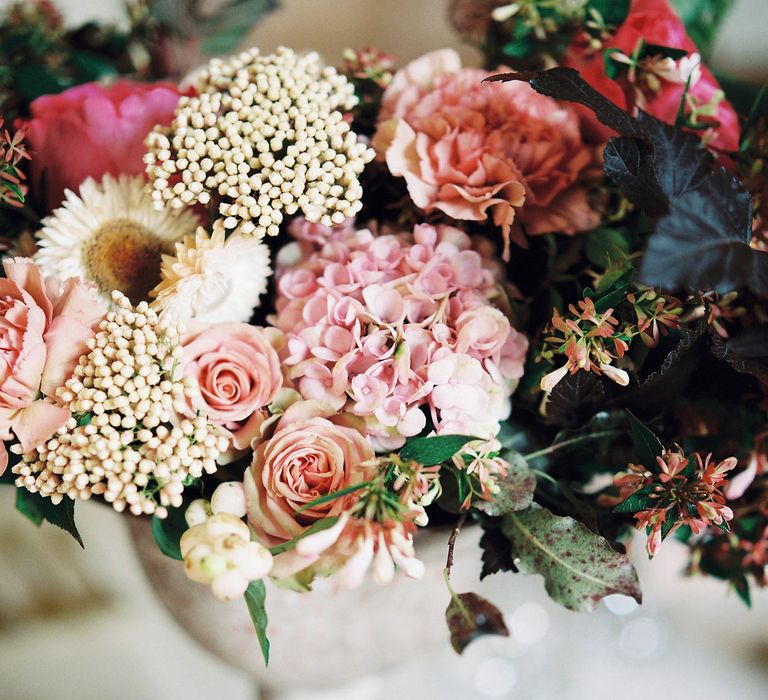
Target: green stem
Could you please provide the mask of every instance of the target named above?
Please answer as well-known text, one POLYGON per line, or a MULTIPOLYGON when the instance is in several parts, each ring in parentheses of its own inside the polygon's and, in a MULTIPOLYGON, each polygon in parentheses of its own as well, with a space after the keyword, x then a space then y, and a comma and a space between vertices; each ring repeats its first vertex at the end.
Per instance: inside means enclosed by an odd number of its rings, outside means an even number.
POLYGON ((615 431, 602 431, 591 434, 575 437, 555 444, 543 449, 523 455, 523 458, 528 461, 553 453, 565 447, 591 440, 614 435, 615 431))
POLYGON ((559 482, 553 477, 549 474, 541 470, 535 469, 530 470, 538 477, 543 478, 548 481, 555 486, 559 488, 559 482))
POLYGON ((366 481, 346 487, 335 492, 318 498, 304 505, 295 511, 297 515, 317 506, 336 499, 358 490, 369 486, 373 484, 373 481, 366 481))
POLYGON ((445 567, 443 571, 443 577, 447 588, 453 601, 464 617, 469 625, 474 626, 475 622, 472 616, 454 590, 450 582, 449 568, 445 567))

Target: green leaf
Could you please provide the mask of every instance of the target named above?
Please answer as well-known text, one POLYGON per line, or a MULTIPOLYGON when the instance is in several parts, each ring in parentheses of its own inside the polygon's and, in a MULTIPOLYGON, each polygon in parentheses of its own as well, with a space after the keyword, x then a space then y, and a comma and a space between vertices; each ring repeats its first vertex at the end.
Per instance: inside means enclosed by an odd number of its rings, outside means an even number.
POLYGON ((543 575, 546 589, 551 598, 569 609, 577 611, 592 611, 603 597, 616 593, 628 595, 641 603, 641 596, 637 575, 627 556, 612 549, 606 539, 594 533, 572 518, 557 516, 534 503, 528 510, 504 516, 503 532, 510 539, 516 558, 515 562, 521 572, 543 575))
POLYGON ((633 415, 629 410, 626 411, 629 423, 630 434, 634 448, 640 463, 647 468, 652 469, 657 465, 656 457, 661 456, 663 452, 663 447, 660 441, 656 435, 633 415))
POLYGON ((750 588, 748 579, 743 573, 735 577, 731 582, 735 591, 744 604, 749 608, 752 606, 750 588))
POLYGON ((510 463, 505 480, 497 482, 500 490, 491 501, 479 500, 473 505, 479 510, 493 517, 498 517, 510 512, 524 510, 531 505, 536 485, 536 479, 523 456, 517 453, 505 453, 504 458, 510 463))
POLYGON ((16 509, 38 526, 45 520, 68 533, 84 548, 84 543, 77 529, 74 518, 74 501, 66 496, 59 504, 53 504, 50 498, 44 497, 37 493, 32 493, 24 488, 18 488, 16 495, 16 509))
POLYGON ((338 521, 338 517, 329 517, 316 521, 301 534, 288 541, 270 548, 270 552, 275 556, 279 554, 294 548, 299 541, 312 534, 331 528, 338 521))
POLYGON ((649 496, 653 493, 653 485, 649 485, 638 490, 616 506, 613 510, 618 513, 623 513, 634 514, 640 511, 649 509, 658 505, 658 499, 653 499, 649 496))
POLYGON ((502 613, 491 603, 486 599, 474 593, 454 594, 446 611, 446 618, 451 636, 451 645, 457 653, 461 654, 470 643, 481 636, 490 635, 509 636, 509 631, 504 621, 502 613))
POLYGON ((704 61, 708 58, 717 33, 717 29, 735 0, 673 0, 673 4, 685 25, 689 34, 702 54, 704 61))
POLYGON ((266 667, 269 661, 270 644, 267 635, 267 629, 268 619, 265 607, 266 591, 266 587, 263 579, 250 582, 244 596, 260 645, 266 667))
POLYGON ((182 535, 188 528, 184 515, 184 507, 174 509, 172 508, 168 509, 168 516, 164 519, 159 518, 155 515, 152 519, 152 533, 157 544, 162 553, 171 558, 178 560, 183 560, 180 548, 180 540, 182 535))
POLYGON ((586 6, 587 11, 594 10, 600 14, 606 24, 616 27, 620 26, 625 20, 629 11, 631 0, 589 0, 586 6))
POLYGON ((409 439, 399 453, 400 458, 406 461, 415 461, 425 466, 433 466, 446 461, 453 457, 465 444, 479 438, 463 435, 442 435, 430 437, 409 439))
POLYGON ((585 238, 585 253, 590 263, 602 269, 607 267, 618 258, 627 256, 630 252, 630 247, 625 232, 610 228, 599 228, 588 233, 585 238))

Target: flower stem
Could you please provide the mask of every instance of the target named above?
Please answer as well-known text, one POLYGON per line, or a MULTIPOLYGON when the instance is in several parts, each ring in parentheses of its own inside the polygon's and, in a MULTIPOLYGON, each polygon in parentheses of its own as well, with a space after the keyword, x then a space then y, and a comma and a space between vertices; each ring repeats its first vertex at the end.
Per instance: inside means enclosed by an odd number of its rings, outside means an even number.
POLYGON ((603 437, 614 435, 615 431, 601 431, 587 435, 579 436, 557 443, 546 448, 523 455, 523 458, 528 461, 553 453, 565 447, 603 437))

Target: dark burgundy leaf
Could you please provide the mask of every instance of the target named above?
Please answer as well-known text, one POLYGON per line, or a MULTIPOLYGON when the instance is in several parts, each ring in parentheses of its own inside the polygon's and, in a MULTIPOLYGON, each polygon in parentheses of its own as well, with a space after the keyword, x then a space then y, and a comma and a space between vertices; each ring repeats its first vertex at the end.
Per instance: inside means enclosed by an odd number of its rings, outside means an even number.
POLYGON ((604 171, 619 187, 624 195, 632 202, 643 209, 651 216, 660 216, 668 211, 668 203, 656 180, 650 155, 651 149, 647 143, 634 138, 616 137, 609 141, 604 151, 604 171))
POLYGON ((482 552, 482 568, 480 576, 481 580, 492 574, 505 571, 517 572, 510 541, 499 528, 483 525, 484 532, 479 542, 482 552))
POLYGON ((453 598, 446 611, 446 618, 451 636, 451 644, 456 652, 461 654, 470 643, 479 637, 486 635, 510 636, 502 614, 491 602, 475 593, 462 593, 453 598))
POLYGON ((573 426, 588 419, 604 401, 604 390, 600 380, 593 372, 579 371, 574 374, 568 374, 556 385, 550 394, 547 406, 547 418, 554 424, 564 426, 573 426))

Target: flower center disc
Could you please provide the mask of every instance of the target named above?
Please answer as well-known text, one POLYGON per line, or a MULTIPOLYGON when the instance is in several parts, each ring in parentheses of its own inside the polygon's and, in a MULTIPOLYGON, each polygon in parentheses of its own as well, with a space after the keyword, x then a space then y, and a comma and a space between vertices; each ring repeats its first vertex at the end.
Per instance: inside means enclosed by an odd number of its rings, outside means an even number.
POLYGON ((128 219, 118 219, 109 222, 98 229, 83 246, 83 260, 90 279, 96 283, 100 290, 109 293, 116 288, 124 293, 134 305, 148 298, 149 292, 160 280, 161 254, 171 253, 171 244, 162 240, 148 228, 128 219))

